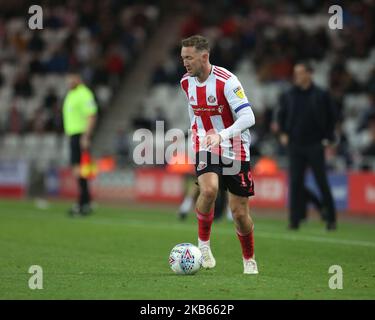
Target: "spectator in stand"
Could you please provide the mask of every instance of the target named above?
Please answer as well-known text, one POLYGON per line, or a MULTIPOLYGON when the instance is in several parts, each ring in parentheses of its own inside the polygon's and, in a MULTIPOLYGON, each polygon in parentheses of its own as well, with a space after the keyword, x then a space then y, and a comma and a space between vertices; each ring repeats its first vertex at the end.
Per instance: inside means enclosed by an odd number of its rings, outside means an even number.
POLYGON ((18 107, 16 101, 14 101, 9 111, 5 127, 5 130, 11 133, 15 134, 19 134, 23 132, 25 128, 25 120, 23 114, 20 112, 18 107))
POLYGON ((359 116, 358 126, 357 128, 357 132, 359 132, 365 129, 369 126, 370 121, 375 115, 375 93, 370 95, 369 96, 370 105, 364 110, 363 110, 359 116))
POLYGON ((17 76, 13 86, 15 96, 27 98, 31 97, 33 94, 33 89, 31 85, 30 78, 29 78, 27 73, 25 72, 20 72, 17 76))
POLYGON ((54 108, 58 102, 58 98, 56 92, 54 88, 49 88, 47 94, 44 99, 44 107, 46 110, 50 110, 54 108))
POLYGON ((141 104, 138 109, 138 111, 136 115, 132 120, 132 125, 133 129, 146 129, 151 130, 153 129, 155 124, 151 123, 153 122, 148 118, 147 118, 145 109, 144 105, 141 104))
POLYGON ((45 111, 42 107, 38 107, 34 112, 32 117, 30 121, 29 128, 30 131, 36 133, 41 133, 45 132, 47 120, 47 115, 45 111))
POLYGON ((370 135, 370 141, 366 148, 363 150, 362 155, 365 156, 371 157, 375 157, 375 114, 368 119, 369 120, 369 124, 368 128, 370 135))

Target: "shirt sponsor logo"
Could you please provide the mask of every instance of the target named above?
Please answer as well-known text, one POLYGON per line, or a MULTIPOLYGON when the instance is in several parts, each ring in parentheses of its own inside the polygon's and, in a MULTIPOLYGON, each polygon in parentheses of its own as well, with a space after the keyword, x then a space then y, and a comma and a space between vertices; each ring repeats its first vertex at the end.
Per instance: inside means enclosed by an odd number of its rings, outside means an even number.
POLYGON ((203 161, 200 161, 200 162, 197 167, 197 171, 200 171, 206 168, 207 167, 207 163, 203 161))
POLYGON ((224 108, 224 105, 220 105, 216 106, 212 106, 202 107, 199 106, 195 107, 194 105, 193 110, 195 113, 201 112, 222 113, 224 108))
POLYGON ((210 95, 208 98, 208 102, 211 103, 215 103, 216 102, 216 98, 214 96, 210 95))
POLYGON ((241 99, 245 98, 245 95, 242 87, 240 86, 236 88, 233 91, 237 96, 238 97, 241 99))

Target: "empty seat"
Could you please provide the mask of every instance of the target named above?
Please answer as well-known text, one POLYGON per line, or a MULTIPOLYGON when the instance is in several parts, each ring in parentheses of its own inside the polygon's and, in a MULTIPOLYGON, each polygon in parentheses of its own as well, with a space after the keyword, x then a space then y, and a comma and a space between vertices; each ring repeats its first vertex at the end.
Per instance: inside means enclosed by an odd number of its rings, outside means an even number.
POLYGON ((42 144, 41 143, 41 135, 33 134, 26 134, 23 140, 22 147, 22 157, 28 160, 34 160, 38 159, 39 155, 40 154, 42 149, 41 148, 42 144))
POLYGON ((21 151, 21 140, 20 136, 13 134, 6 134, 3 138, 0 155, 3 158, 16 158, 20 155, 21 151))

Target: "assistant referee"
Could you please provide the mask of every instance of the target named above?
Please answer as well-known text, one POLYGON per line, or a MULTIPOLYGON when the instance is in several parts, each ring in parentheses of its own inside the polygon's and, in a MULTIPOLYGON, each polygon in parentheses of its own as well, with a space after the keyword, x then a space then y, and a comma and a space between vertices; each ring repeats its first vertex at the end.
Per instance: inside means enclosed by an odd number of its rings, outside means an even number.
POLYGON ((98 108, 92 91, 84 84, 80 75, 78 72, 70 72, 67 76, 67 83, 69 90, 64 100, 63 107, 63 120, 65 133, 70 139, 70 159, 73 173, 77 180, 79 193, 79 197, 77 203, 73 205, 69 212, 72 215, 86 215, 92 212, 91 203, 91 197, 87 178, 81 176, 80 169, 81 155, 84 150, 89 150, 92 136, 96 121, 98 108))

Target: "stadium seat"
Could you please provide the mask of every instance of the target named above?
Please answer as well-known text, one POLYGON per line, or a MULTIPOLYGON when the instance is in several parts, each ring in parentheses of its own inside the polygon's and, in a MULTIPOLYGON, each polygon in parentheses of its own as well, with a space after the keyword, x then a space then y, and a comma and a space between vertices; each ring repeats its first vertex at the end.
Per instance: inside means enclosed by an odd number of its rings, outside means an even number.
POLYGON ((31 133, 24 136, 22 143, 22 154, 23 158, 27 159, 32 161, 38 159, 39 156, 42 149, 41 139, 41 135, 31 133))
POLYGON ((370 57, 367 59, 348 59, 347 64, 346 63, 348 70, 358 82, 363 83, 364 83, 369 80, 370 75, 372 71, 374 64, 370 57))
POLYGON ((14 134, 6 134, 3 138, 1 157, 11 158, 15 158, 21 154, 21 140, 19 136, 14 134))

